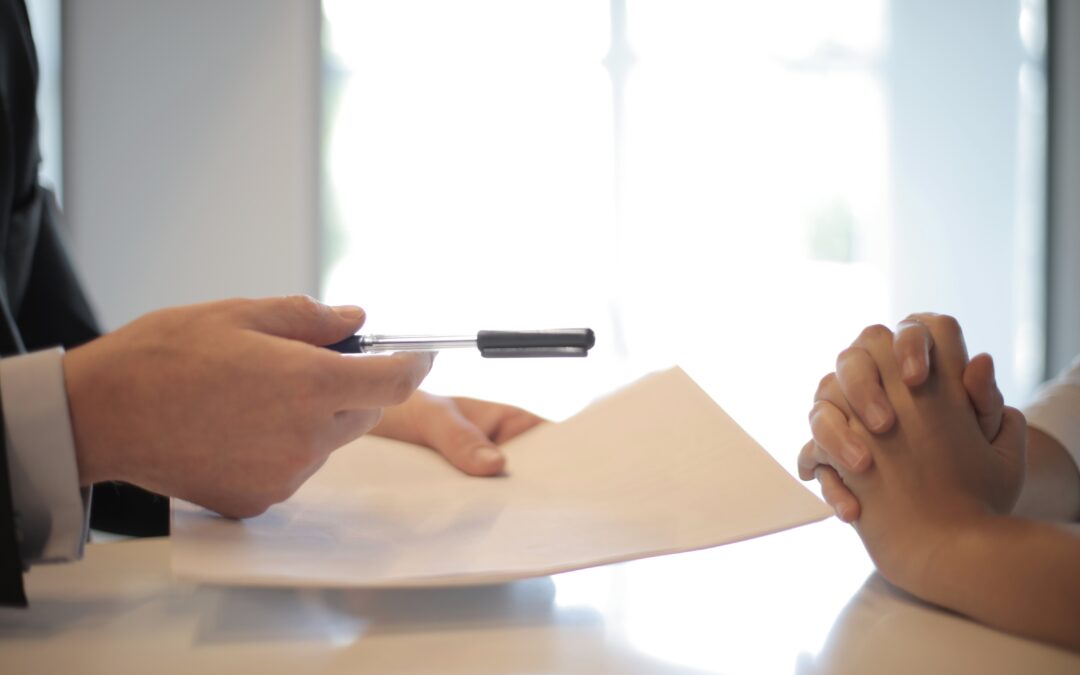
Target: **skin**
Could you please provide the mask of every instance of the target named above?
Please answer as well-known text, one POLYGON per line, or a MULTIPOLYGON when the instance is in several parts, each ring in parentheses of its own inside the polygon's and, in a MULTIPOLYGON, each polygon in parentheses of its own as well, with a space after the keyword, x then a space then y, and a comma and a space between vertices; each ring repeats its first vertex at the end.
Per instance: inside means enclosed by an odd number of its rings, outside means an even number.
POLYGON ((228 517, 250 517, 289 497, 323 464, 333 450, 370 431, 431 446, 462 471, 476 476, 501 472, 504 460, 495 445, 543 421, 518 408, 468 399, 446 399, 416 391, 433 364, 431 353, 350 356, 320 348, 356 332, 364 322, 364 310, 351 306, 332 308, 300 295, 260 300, 232 300, 168 309, 146 315, 116 331, 66 353, 63 364, 81 485, 117 479, 197 503, 228 517))
MULTIPOLYGON (((840 467, 856 472, 868 469, 872 461, 867 451, 848 429, 848 415, 831 401, 843 401, 864 425, 875 433, 886 433, 895 424, 895 413, 883 390, 878 369, 865 351, 854 345, 838 356, 836 372, 826 376, 819 386, 810 418, 813 439, 804 446, 799 458, 799 473, 803 480, 819 479, 824 497, 844 522, 853 522, 859 517, 861 506, 837 475, 835 468, 840 467)), ((1014 514, 1048 520, 1073 521, 1080 519, 1080 473, 1066 450, 1058 441, 1036 428, 1029 428, 1026 476, 1014 514)), ((906 385, 917 388, 930 375, 930 358, 934 345, 929 325, 952 318, 928 313, 911 315, 898 325, 893 344, 895 361, 906 385)), ((993 439, 997 433, 1004 403, 995 381, 993 360, 988 354, 981 354, 972 358, 964 370, 962 379, 986 439, 993 439)))
POLYGON ((386 409, 380 423, 372 430, 373 434, 432 448, 444 457, 454 466, 466 474, 477 476, 489 476, 501 474, 507 461, 498 446, 543 423, 543 419, 525 410, 511 406, 482 400, 460 397, 442 397, 419 391, 403 404, 386 409))
MULTIPOLYGON (((813 463, 831 457, 808 444, 800 463, 801 471, 812 466, 831 502, 840 510, 850 495, 860 509, 853 523, 880 572, 893 583, 919 597, 1003 630, 1080 651, 1080 578, 1074 573, 1080 563, 1080 536, 1060 525, 1018 516, 1016 508, 1063 507, 1026 496, 1033 482, 1043 480, 1046 458, 1037 458, 1038 472, 1026 471, 1026 425, 1020 412, 1003 405, 992 384, 992 361, 978 357, 969 362, 959 325, 950 317, 919 315, 911 319, 922 326, 905 328, 896 335, 882 326, 869 327, 841 357, 858 365, 855 379, 849 366, 835 379, 848 378, 846 387, 826 377, 818 391, 816 438, 833 448, 839 440, 867 451, 855 462, 813 463), (887 417, 868 415, 877 425, 872 427, 849 401, 848 394, 866 402, 883 402, 870 384, 876 383, 889 406, 887 417), (915 354, 928 359, 926 370, 903 368, 911 345, 897 344, 904 330, 917 337, 915 354), (837 413, 848 428, 838 429, 837 413)), ((1076 478, 1066 472, 1064 482, 1076 478)))

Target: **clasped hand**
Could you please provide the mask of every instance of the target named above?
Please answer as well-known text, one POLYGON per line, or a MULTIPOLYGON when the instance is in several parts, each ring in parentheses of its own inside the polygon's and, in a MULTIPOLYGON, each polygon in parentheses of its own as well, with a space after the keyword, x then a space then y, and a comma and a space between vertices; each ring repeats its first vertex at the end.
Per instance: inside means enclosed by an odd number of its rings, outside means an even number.
POLYGON ((853 522, 879 569, 894 582, 910 589, 917 588, 941 543, 987 515, 1008 513, 1016 502, 1024 479, 1025 422, 1020 412, 1004 405, 995 382, 992 359, 983 353, 969 361, 963 335, 955 318, 932 314, 916 314, 902 322, 895 333, 882 326, 870 326, 838 357, 836 371, 822 378, 809 416, 813 438, 800 453, 799 472, 804 481, 816 477, 821 483, 824 496, 842 520, 853 522))

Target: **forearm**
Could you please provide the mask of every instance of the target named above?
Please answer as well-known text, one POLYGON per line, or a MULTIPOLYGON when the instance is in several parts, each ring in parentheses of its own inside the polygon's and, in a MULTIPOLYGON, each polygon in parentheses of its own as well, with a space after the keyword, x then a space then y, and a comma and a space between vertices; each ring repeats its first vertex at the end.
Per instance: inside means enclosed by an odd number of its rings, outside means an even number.
POLYGON ((1080 519, 1080 474, 1073 459, 1058 441, 1035 427, 1028 427, 1027 470, 1020 497, 1013 511, 1014 515, 1044 520, 1075 522, 1080 519))
POLYGON ((926 600, 969 616, 978 621, 1011 633, 1080 651, 1080 531, 1071 526, 1012 517, 987 517, 950 540, 949 544, 937 552, 917 588, 908 589, 926 600))

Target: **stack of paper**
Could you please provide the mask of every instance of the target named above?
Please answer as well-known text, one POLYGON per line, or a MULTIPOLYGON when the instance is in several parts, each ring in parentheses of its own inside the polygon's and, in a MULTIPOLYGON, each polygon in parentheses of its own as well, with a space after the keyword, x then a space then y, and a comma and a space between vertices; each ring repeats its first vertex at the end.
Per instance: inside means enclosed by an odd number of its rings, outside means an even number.
POLYGON ((563 423, 544 425, 505 445, 508 474, 494 478, 471 478, 458 473, 431 450, 368 436, 337 451, 326 464, 292 499, 246 521, 227 520, 183 501, 173 501, 173 568, 176 576, 213 583, 260 585, 380 587, 490 583, 729 543, 826 518, 832 511, 792 478, 679 368, 649 376, 590 407, 563 423))

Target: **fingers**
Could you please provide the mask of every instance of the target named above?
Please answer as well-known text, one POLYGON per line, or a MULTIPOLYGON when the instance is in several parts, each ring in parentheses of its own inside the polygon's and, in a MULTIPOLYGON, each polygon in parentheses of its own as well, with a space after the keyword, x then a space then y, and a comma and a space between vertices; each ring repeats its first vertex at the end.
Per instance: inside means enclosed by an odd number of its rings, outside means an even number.
POLYGON ((992 441, 993 446, 1004 453, 1008 454, 1023 453, 1026 446, 1027 425, 1024 415, 1018 409, 1008 406, 1003 406, 1002 423, 999 433, 992 441))
POLYGON ((501 444, 513 439, 531 429, 547 422, 548 421, 524 410, 519 410, 502 419, 491 435, 492 440, 496 443, 501 444))
POLYGON ((456 468, 469 475, 482 476, 499 474, 505 466, 505 457, 488 435, 459 412, 455 405, 441 407, 417 421, 422 427, 419 432, 424 443, 441 454, 456 468))
POLYGON ((407 400, 419 386, 430 370, 435 356, 434 352, 402 352, 390 354, 342 355, 326 350, 311 350, 325 352, 319 360, 318 366, 324 370, 326 383, 332 388, 331 396, 340 409, 380 408, 400 404, 407 400))
POLYGON ((304 342, 318 346, 332 344, 356 332, 362 326, 366 315, 361 308, 353 306, 330 307, 307 296, 294 295, 264 299, 231 301, 228 306, 232 310, 238 312, 246 324, 252 329, 275 336, 304 342))
MULTIPOLYGON (((814 465, 819 464, 839 465, 853 472, 865 471, 872 463, 870 451, 851 429, 847 419, 839 409, 828 401, 818 400, 814 405, 809 416, 810 425, 815 447, 820 448, 822 453, 814 455, 814 465)), ((812 475, 813 465, 803 466, 803 458, 800 454, 800 475, 804 475, 804 467, 812 475)))
MULTIPOLYGON (((863 330, 853 344, 852 348, 862 349, 868 354, 876 368, 881 387, 890 405, 893 416, 910 398, 910 390, 901 379, 899 369, 893 350, 893 333, 882 324, 869 326, 863 330)), ((869 420, 863 420, 869 428, 869 420)))
POLYGON ((933 368, 948 379, 959 379, 968 362, 968 354, 962 330, 958 321, 953 316, 931 313, 915 313, 905 319, 905 323, 921 323, 931 335, 932 342, 931 347, 933 355, 933 368))
POLYGON ((815 441, 812 439, 804 445, 799 454, 798 459, 798 474, 801 480, 806 481, 814 479, 817 467, 828 463, 820 460, 818 455, 819 449, 815 441))
POLYGON ((419 391, 404 404, 388 408, 382 422, 371 432, 382 436, 429 447, 437 451, 455 467, 470 475, 494 475, 502 472, 506 460, 496 445, 520 434, 545 420, 519 408, 478 399, 442 397, 419 391))
POLYGON ((839 388, 851 407, 867 427, 875 433, 883 433, 893 426, 895 419, 895 414, 882 386, 878 367, 869 353, 861 347, 852 346, 840 353, 836 365, 836 374, 839 388))
POLYGON ((546 420, 526 410, 510 405, 463 397, 456 397, 452 399, 457 408, 464 417, 484 431, 491 440, 498 444, 504 443, 545 422, 546 420))
POLYGON ((910 389, 925 383, 931 373, 931 354, 936 368, 946 377, 959 377, 967 364, 967 351, 959 324, 953 317, 929 313, 911 314, 899 324, 895 334, 883 326, 877 325, 866 328, 851 346, 838 356, 836 367, 837 380, 842 394, 859 419, 873 432, 879 434, 886 432, 895 424, 895 411, 886 382, 893 382, 896 377, 910 389))
POLYGON ((899 323, 894 335, 893 349, 896 361, 900 367, 901 378, 910 387, 915 387, 925 382, 930 372, 930 354, 934 343, 932 334, 926 325, 915 318, 916 315, 911 315, 899 323))
POLYGON ((993 442, 1003 425, 1004 404, 1003 396, 997 386, 992 357, 987 354, 980 354, 973 357, 963 372, 963 384, 975 409, 979 426, 985 438, 993 442))
POLYGON ((833 468, 825 466, 819 466, 815 472, 815 476, 821 485, 823 498, 834 510, 838 518, 843 522, 850 523, 858 520, 861 514, 861 508, 860 504, 853 494, 849 491, 838 474, 833 468))

